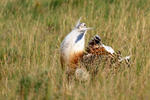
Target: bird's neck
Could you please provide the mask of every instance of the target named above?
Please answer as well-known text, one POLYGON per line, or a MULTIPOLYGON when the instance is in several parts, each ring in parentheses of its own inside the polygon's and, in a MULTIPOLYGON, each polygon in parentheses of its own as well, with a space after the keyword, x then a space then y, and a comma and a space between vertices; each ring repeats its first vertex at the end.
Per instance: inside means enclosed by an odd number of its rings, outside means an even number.
POLYGON ((85 36, 85 32, 82 32, 76 36, 75 44, 76 43, 77 43, 84 40, 85 36))
POLYGON ((73 52, 80 52, 84 51, 85 39, 85 35, 86 34, 82 33, 78 35, 75 40, 72 46, 73 48, 72 47, 73 52))

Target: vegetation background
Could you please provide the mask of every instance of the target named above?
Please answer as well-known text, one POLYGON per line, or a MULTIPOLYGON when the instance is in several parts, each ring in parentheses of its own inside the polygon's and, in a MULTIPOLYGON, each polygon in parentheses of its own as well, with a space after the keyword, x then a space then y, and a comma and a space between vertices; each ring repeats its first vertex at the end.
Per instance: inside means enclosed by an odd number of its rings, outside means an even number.
POLYGON ((0 100, 64 100, 134 100, 148 100, 150 97, 150 30, 150 0, 0 0, 0 100), (123 55, 132 55, 131 62, 131 67, 120 71, 114 75, 108 73, 104 73, 102 68, 100 71, 95 80, 85 83, 75 83, 71 90, 67 90, 65 83, 65 75, 61 69, 59 59, 59 50, 60 44, 63 39, 71 30, 74 26, 76 22, 82 15, 82 22, 84 22, 90 27, 94 27, 94 30, 88 32, 86 36, 86 43, 96 34, 100 35, 104 43, 111 46, 116 50, 120 50, 123 55))

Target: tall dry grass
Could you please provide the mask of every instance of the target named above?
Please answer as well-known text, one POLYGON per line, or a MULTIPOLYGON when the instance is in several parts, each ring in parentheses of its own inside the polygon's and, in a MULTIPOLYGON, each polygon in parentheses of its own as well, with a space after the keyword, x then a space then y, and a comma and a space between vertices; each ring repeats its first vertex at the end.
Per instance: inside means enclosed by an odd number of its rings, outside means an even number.
POLYGON ((108 100, 106 99, 115 100, 138 100, 148 100, 150 97, 150 51, 150 9, 149 7, 150 1, 148 0, 87 0, 1 0, 0 3, 0 100, 42 100, 40 99, 48 100, 54 100, 58 99, 63 100, 108 100), (94 27, 94 30, 88 32, 86 36, 86 42, 96 34, 100 35, 104 43, 111 46, 116 50, 122 51, 123 55, 132 55, 130 68, 126 68, 113 75, 110 73, 105 73, 102 68, 94 80, 86 83, 80 83, 76 82, 72 89, 67 89, 65 82, 65 75, 60 66, 59 57, 59 50, 60 44, 63 39, 71 30, 74 26, 76 22, 82 15, 82 22, 87 23, 87 26, 94 27))

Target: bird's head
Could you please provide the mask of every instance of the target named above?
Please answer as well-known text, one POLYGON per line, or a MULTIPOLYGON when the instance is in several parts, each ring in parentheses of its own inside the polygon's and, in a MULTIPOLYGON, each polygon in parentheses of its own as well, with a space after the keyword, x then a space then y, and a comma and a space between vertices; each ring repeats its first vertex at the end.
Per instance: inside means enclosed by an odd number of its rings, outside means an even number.
POLYGON ((79 23, 76 28, 80 29, 81 30, 84 28, 86 28, 86 24, 84 23, 79 23))
POLYGON ((80 22, 81 18, 81 16, 77 23, 75 27, 75 29, 78 29, 80 33, 81 32, 84 32, 88 30, 89 30, 93 29, 89 27, 90 28, 87 28, 85 23, 82 23, 80 22))

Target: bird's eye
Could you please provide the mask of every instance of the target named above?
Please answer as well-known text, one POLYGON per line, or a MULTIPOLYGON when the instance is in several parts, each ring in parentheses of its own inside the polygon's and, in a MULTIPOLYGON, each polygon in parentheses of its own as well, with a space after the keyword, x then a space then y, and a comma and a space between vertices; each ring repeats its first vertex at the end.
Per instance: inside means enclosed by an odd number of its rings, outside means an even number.
POLYGON ((83 25, 86 26, 86 24, 83 25))

